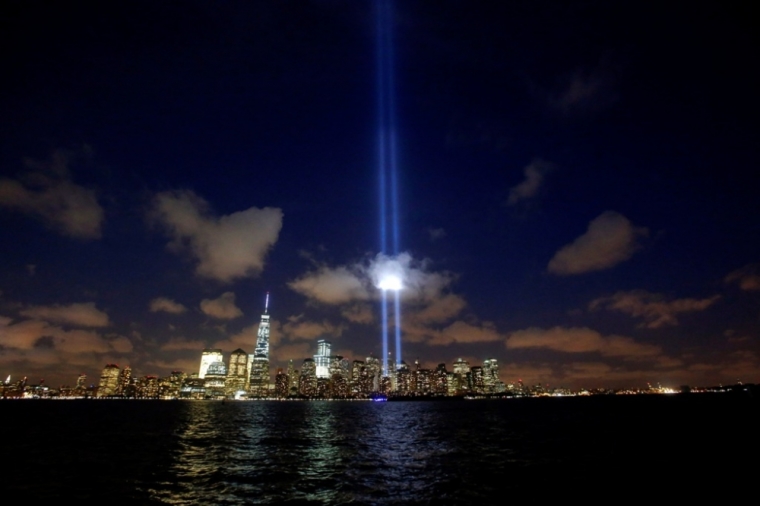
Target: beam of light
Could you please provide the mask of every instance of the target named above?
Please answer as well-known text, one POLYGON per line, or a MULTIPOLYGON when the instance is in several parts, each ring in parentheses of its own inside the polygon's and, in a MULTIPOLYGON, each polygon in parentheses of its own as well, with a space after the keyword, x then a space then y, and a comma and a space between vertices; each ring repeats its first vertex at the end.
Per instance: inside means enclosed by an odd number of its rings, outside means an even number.
MULTIPOLYGON (((394 75, 392 29, 392 9, 390 0, 375 0, 375 13, 377 18, 376 49, 376 67, 378 142, 379 225, 381 253, 388 254, 388 235, 390 230, 393 256, 397 256, 400 251, 400 239, 397 154, 394 75)), ((383 374, 388 375, 390 371, 388 364, 388 290, 395 291, 394 306, 396 355, 395 360, 397 368, 401 361, 400 297, 398 292, 403 288, 401 278, 397 276, 385 276, 378 285, 382 292, 382 303, 383 374)))
POLYGON ((396 365, 396 369, 400 368, 401 362, 401 323, 400 300, 399 290, 395 290, 395 306, 394 310, 395 322, 395 335, 396 365))
POLYGON ((381 304, 382 310, 382 321, 383 367, 382 375, 387 377, 389 372, 388 365, 388 326, 387 322, 388 318, 387 295, 387 291, 382 289, 382 300, 381 304))

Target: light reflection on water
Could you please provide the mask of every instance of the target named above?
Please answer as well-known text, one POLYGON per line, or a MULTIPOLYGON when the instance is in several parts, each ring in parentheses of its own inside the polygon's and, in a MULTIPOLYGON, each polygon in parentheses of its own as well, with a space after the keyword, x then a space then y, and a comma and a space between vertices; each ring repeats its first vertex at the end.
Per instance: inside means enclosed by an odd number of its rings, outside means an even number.
POLYGON ((148 488, 152 498, 170 504, 197 504, 209 501, 216 504, 277 503, 290 501, 329 504, 393 502, 409 502, 410 498, 428 498, 440 476, 446 476, 441 462, 451 450, 434 411, 413 409, 413 403, 395 404, 360 402, 266 402, 189 402, 188 408, 176 431, 178 448, 173 463, 159 482, 148 488))
POLYGON ((719 395, 612 397, 465 402, 318 402, 10 401, 0 402, 0 417, 4 427, 2 485, 7 497, 23 497, 28 504, 43 504, 64 498, 79 504, 127 504, 222 505, 261 504, 422 504, 491 505, 519 497, 521 502, 541 502, 560 490, 574 496, 593 484, 627 483, 626 495, 638 493, 647 498, 665 489, 687 498, 690 491, 682 481, 666 479, 676 472, 682 476, 704 476, 708 470, 712 480, 701 480, 692 497, 704 497, 706 489, 718 492, 731 504, 730 493, 743 488, 726 489, 726 483, 736 483, 737 462, 751 462, 760 452, 760 405, 756 398, 719 395))

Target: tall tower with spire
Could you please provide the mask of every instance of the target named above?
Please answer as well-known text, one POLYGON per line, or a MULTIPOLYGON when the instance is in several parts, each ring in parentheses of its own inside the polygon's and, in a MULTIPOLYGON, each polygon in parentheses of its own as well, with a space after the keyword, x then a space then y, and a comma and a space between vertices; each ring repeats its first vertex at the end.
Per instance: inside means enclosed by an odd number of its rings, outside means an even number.
POLYGON ((250 367, 251 367, 249 383, 250 395, 253 397, 265 397, 269 395, 270 372, 269 369, 269 350, 270 316, 268 312, 269 293, 267 291, 264 312, 261 317, 257 335, 257 341, 250 367))

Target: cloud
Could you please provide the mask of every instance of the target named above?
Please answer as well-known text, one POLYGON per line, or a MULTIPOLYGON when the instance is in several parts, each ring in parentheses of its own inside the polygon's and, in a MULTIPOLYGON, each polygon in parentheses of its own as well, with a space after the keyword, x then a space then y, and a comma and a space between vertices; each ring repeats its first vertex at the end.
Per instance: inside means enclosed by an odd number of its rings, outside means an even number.
POLYGON ((160 346, 161 351, 186 351, 193 350, 198 352, 200 357, 201 351, 207 346, 202 341, 188 340, 182 337, 172 337, 169 341, 160 346))
POLYGON ((509 196, 507 202, 508 205, 515 205, 522 200, 535 196, 543 183, 545 175, 554 168, 554 165, 541 159, 536 159, 524 168, 524 173, 525 179, 520 183, 510 189, 509 196))
POLYGON ((635 358, 640 357, 655 357, 662 354, 661 347, 639 343, 630 338, 616 335, 606 337, 594 330, 584 327, 575 327, 567 328, 558 326, 548 329, 533 327, 511 333, 506 343, 508 349, 542 348, 565 353, 598 353, 603 356, 635 358))
POLYGON ((340 304, 358 300, 369 300, 369 289, 360 266, 352 268, 343 266, 332 268, 322 266, 316 271, 308 273, 297 279, 287 284, 291 289, 313 300, 327 304, 340 304))
POLYGON ((434 241, 445 237, 446 235, 445 229, 441 228, 429 228, 428 227, 427 232, 431 241, 434 241))
POLYGON ((375 322, 375 315, 373 309, 369 304, 363 303, 356 303, 342 308, 341 309, 341 315, 349 321, 361 324, 369 324, 375 322))
POLYGON ((474 325, 461 321, 456 321, 436 334, 427 343, 433 345, 448 345, 454 343, 464 343, 487 342, 501 341, 506 338, 499 333, 491 322, 484 322, 480 325, 474 325))
POLYGON ((548 105, 566 115, 570 115, 575 113, 592 112, 603 109, 617 100, 617 93, 613 90, 614 80, 611 75, 600 67, 591 71, 586 71, 578 69, 566 78, 562 84, 561 90, 548 96, 548 105))
POLYGON ((559 275, 574 275, 588 272, 608 269, 630 258, 640 247, 637 239, 648 235, 648 228, 633 226, 629 220, 619 213, 612 211, 606 211, 590 222, 587 231, 572 242, 561 248, 548 263, 548 272, 559 275))
POLYGON ((174 300, 163 297, 159 297, 154 299, 150 302, 150 312, 165 312, 175 314, 179 314, 184 312, 188 309, 180 303, 175 302, 174 300))
POLYGON ((309 272, 297 279, 288 283, 290 288, 314 301, 326 304, 337 305, 355 302, 379 299, 381 292, 378 286, 384 277, 393 275, 401 279, 404 288, 400 291, 400 297, 407 303, 428 303, 441 296, 455 277, 447 272, 430 272, 428 268, 429 262, 425 260, 417 261, 408 253, 402 253, 394 257, 381 254, 363 262, 358 262, 351 265, 334 267, 321 266, 317 270, 309 272))
POLYGON ((69 331, 41 320, 25 320, 14 324, 10 318, 0 317, 0 340, 4 347, 19 350, 35 350, 35 354, 40 348, 56 350, 54 351, 71 354, 114 353, 126 353, 132 351, 132 345, 128 338, 121 336, 114 336, 106 338, 91 330, 73 329, 69 331))
POLYGON ((332 339, 341 335, 343 331, 343 327, 339 325, 335 325, 327 321, 319 322, 302 320, 303 314, 295 317, 290 317, 288 322, 282 325, 282 333, 290 340, 305 340, 312 341, 321 338, 332 339))
POLYGON ((106 327, 110 324, 108 315, 104 312, 97 309, 94 302, 76 303, 65 306, 56 304, 51 306, 32 306, 24 310, 20 311, 21 315, 36 319, 77 326, 88 327, 106 327))
POLYGON ((747 291, 755 291, 760 290, 760 264, 754 263, 747 265, 728 274, 724 280, 727 283, 737 283, 740 289, 747 291))
POLYGON ((226 292, 216 299, 203 299, 200 305, 202 312, 207 315, 219 319, 232 319, 237 318, 243 315, 243 312, 235 304, 235 294, 232 292, 226 292))
POLYGON ((679 313, 702 311, 708 308, 719 299, 719 294, 705 299, 684 298, 667 301, 662 295, 652 293, 642 290, 626 291, 620 291, 609 297, 604 297, 596 299, 589 304, 589 309, 594 310, 600 308, 618 311, 636 317, 644 318, 645 322, 642 326, 652 329, 660 328, 664 326, 674 326, 678 324, 676 316, 679 313))
POLYGON ((265 257, 278 238, 282 226, 283 212, 278 208, 252 208, 219 217, 214 216, 210 213, 208 203, 191 190, 158 193, 154 198, 152 216, 164 226, 173 239, 169 246, 175 250, 189 250, 198 261, 196 273, 200 276, 227 282, 239 278, 258 275, 263 269, 265 257))
POLYGON ((52 228, 65 235, 82 239, 100 239, 104 212, 98 201, 94 191, 74 183, 67 168, 68 156, 63 151, 56 151, 49 163, 25 162, 29 170, 21 175, 20 180, 4 178, 0 179, 0 206, 11 208, 37 217, 52 228))

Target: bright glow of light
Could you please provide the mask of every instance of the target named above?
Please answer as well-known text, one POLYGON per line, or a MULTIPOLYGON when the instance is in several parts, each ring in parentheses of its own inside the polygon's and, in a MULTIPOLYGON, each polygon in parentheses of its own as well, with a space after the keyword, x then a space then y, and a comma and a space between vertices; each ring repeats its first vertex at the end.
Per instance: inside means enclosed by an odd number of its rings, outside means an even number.
POLYGON ((403 287, 400 277, 394 275, 390 275, 381 279, 377 287, 383 290, 390 290, 397 291, 402 289, 403 287))

